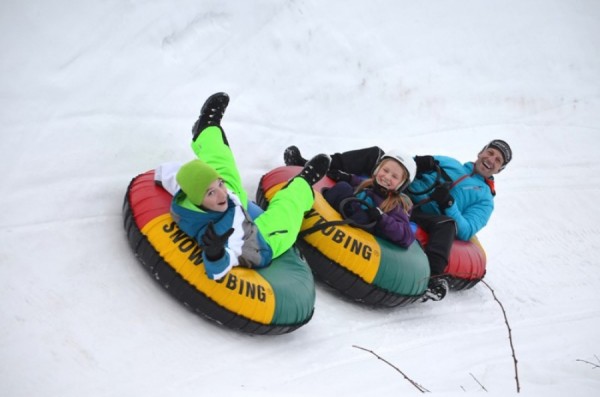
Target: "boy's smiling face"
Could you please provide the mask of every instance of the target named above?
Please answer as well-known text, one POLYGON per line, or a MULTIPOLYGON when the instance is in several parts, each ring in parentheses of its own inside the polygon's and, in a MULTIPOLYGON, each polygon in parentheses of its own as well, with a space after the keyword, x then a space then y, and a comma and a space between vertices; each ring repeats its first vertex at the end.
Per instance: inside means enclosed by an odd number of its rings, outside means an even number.
POLYGON ((208 188, 201 206, 206 209, 213 211, 220 212, 225 212, 228 207, 228 195, 226 187, 224 184, 223 180, 219 178, 210 184, 208 188))

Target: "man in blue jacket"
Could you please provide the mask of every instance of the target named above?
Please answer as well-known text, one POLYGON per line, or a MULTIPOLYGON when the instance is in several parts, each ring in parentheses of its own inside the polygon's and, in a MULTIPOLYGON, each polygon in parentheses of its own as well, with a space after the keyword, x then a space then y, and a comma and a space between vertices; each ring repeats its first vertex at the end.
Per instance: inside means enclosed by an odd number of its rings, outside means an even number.
MULTIPOLYGON (((431 269, 431 277, 427 294, 432 300, 441 300, 449 290, 448 281, 442 276, 448 263, 451 247, 455 238, 467 241, 486 225, 494 209, 494 175, 502 171, 512 159, 512 150, 504 140, 494 139, 482 148, 474 162, 461 163, 455 159, 444 156, 416 156, 417 176, 406 191, 413 201, 415 206, 410 219, 429 234, 429 241, 425 250, 431 269)), ((348 174, 369 175, 384 152, 379 146, 332 154, 329 175, 334 180, 344 179, 348 174)), ((296 146, 290 146, 285 150, 284 159, 286 165, 303 165, 305 162, 296 146)))

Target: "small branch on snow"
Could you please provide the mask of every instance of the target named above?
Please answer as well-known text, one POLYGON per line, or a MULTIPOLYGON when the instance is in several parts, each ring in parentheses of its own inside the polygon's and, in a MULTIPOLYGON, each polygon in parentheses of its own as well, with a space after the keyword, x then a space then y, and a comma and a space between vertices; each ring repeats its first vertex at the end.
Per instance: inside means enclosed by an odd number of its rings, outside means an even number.
POLYGON ((594 363, 586 360, 578 359, 576 361, 585 363, 590 365, 594 368, 592 369, 600 368, 600 360, 597 355, 594 355, 594 356, 598 362, 599 363, 594 363))
POLYGON ((408 381, 416 388, 422 393, 429 392, 431 392, 411 379, 398 368, 392 364, 388 361, 384 359, 371 350, 355 345, 352 347, 363 350, 372 354, 380 360, 381 360, 393 368, 402 375, 408 381))
POLYGON ((504 317, 505 323, 507 327, 510 345, 512 352, 513 361, 514 361, 515 376, 517 392, 518 394, 520 391, 520 386, 518 374, 517 360, 513 343, 512 336, 511 328, 509 324, 505 309, 503 305, 497 297, 493 289, 483 280, 481 281, 491 292, 494 299, 499 305, 502 311, 504 317))
POLYGON ((472 373, 469 373, 471 377, 475 380, 484 391, 488 392, 487 390, 479 381, 472 373))

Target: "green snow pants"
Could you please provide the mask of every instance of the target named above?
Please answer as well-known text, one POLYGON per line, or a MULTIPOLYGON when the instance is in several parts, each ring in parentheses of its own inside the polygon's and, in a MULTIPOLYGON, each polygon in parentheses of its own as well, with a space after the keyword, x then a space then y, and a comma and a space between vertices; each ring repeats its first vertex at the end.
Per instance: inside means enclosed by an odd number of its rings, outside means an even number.
MULTIPOLYGON (((273 258, 280 256, 294 244, 299 233, 304 215, 314 204, 314 194, 312 188, 305 179, 297 177, 292 179, 288 185, 276 193, 271 200, 267 209, 253 221, 263 237, 273 251, 273 258)), ((247 210, 248 202, 247 192, 243 188, 240 175, 231 149, 225 142, 223 129, 216 126, 211 126, 204 129, 191 145, 192 149, 199 158, 212 166, 223 179, 226 186, 238 196, 245 210, 247 210)))

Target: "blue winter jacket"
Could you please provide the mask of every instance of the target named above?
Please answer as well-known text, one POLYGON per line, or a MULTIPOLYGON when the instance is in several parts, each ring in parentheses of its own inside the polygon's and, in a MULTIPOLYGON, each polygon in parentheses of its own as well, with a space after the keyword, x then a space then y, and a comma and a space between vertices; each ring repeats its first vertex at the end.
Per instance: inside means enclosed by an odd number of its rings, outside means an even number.
POLYGON ((197 240, 199 244, 203 245, 202 238, 210 221, 213 222, 215 231, 220 236, 233 227, 235 233, 229 238, 225 248, 225 255, 221 258, 214 261, 209 260, 203 250, 203 259, 208 277, 212 279, 219 279, 237 264, 247 267, 256 268, 264 267, 270 264, 273 255, 272 250, 254 223, 252 217, 241 204, 238 198, 233 192, 229 191, 228 208, 225 212, 219 212, 201 209, 197 207, 193 209, 185 208, 190 204, 184 204, 186 197, 184 192, 179 189, 171 204, 171 213, 181 230, 197 240))
MULTIPOLYGON (((455 220, 457 227, 457 239, 466 241, 470 239, 485 226, 490 218, 494 208, 493 196, 490 188, 483 176, 473 173, 474 162, 469 162, 462 164, 455 159, 444 156, 433 156, 453 181, 457 181, 465 175, 469 175, 455 185, 450 192, 454 198, 454 204, 442 212, 439 208, 437 203, 433 201, 426 202, 420 206, 420 210, 426 213, 448 215, 455 220)), ((410 186, 410 190, 417 192, 423 191, 435 183, 436 173, 431 172, 418 175, 410 186)), ((415 204, 428 199, 429 195, 419 195, 409 194, 415 204)))

